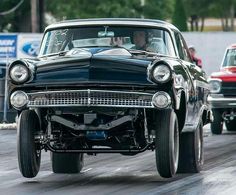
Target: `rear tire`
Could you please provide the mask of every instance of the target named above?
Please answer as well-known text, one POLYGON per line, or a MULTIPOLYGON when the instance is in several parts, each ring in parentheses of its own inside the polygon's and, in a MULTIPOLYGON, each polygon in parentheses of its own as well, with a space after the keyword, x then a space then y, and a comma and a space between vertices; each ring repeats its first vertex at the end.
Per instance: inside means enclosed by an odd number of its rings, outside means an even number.
POLYGON ((177 118, 175 112, 171 109, 167 110, 159 111, 156 124, 156 137, 155 141, 156 149, 156 161, 157 169, 160 175, 165 178, 169 178, 175 175, 178 166, 179 152, 179 134, 178 123, 177 118))
POLYGON ((216 134, 217 135, 222 134, 223 128, 223 121, 222 114, 219 110, 215 109, 212 110, 213 116, 213 121, 211 123, 211 130, 212 134, 216 134))
POLYGON ((235 120, 226 121, 225 123, 227 131, 236 131, 236 120, 234 119, 235 120))
POLYGON ((41 152, 40 145, 35 143, 35 136, 40 130, 40 125, 38 115, 32 110, 25 110, 21 112, 19 119, 19 123, 17 129, 17 144, 18 160, 19 168, 23 176, 27 178, 32 178, 36 176, 39 171, 40 167, 41 157, 41 152))
POLYGON ((194 132, 185 132, 181 133, 180 138, 180 149, 179 160, 178 173, 198 173, 201 171, 203 164, 204 160, 203 149, 203 127, 202 122, 200 122, 197 128, 194 132))
POLYGON ((82 170, 84 163, 84 154, 80 153, 81 154, 73 153, 51 153, 52 169, 53 172, 56 173, 78 173, 82 170))

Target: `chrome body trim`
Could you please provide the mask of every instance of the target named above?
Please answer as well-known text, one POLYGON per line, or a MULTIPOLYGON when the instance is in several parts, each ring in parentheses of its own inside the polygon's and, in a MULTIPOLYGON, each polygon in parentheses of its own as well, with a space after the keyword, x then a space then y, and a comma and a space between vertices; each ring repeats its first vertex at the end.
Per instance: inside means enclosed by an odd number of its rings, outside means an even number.
POLYGON ((207 101, 208 99, 208 101, 210 104, 211 108, 236 108, 236 97, 228 97, 220 96, 216 97, 218 96, 209 95, 207 101))

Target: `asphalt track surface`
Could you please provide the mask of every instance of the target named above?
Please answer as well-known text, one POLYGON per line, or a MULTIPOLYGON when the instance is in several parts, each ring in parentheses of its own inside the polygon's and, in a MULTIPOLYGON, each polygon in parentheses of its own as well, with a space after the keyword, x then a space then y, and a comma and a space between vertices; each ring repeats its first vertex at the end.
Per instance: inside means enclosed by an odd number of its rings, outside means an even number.
POLYGON ((164 179, 159 176, 156 170, 155 161, 155 156, 154 152, 148 151, 135 156, 123 156, 119 154, 102 154, 95 156, 85 156, 85 165, 81 174, 56 174, 52 173, 49 152, 43 152, 41 168, 39 173, 36 178, 30 179, 23 178, 18 169, 16 149, 16 130, 0 130, 0 195, 9 195, 13 194, 22 195, 43 194, 58 195, 62 194, 71 195, 75 195, 79 194, 84 195, 90 194, 94 195, 107 194, 105 195, 126 194, 130 195, 135 194, 154 194, 183 195, 187 194, 196 195, 203 194, 212 195, 225 194, 230 195, 236 194, 236 133, 224 131, 223 135, 213 136, 209 131, 209 125, 204 128, 204 150, 205 164, 201 173, 197 174, 185 174, 177 175, 171 179, 164 179))

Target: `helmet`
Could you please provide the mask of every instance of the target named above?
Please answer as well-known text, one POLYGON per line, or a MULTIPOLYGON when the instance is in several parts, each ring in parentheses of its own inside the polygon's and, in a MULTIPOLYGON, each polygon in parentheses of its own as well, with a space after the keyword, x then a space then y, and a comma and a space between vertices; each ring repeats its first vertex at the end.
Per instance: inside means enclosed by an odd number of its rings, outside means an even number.
POLYGON ((195 46, 194 45, 190 45, 188 48, 189 49, 193 49, 191 50, 196 51, 195 46))
POLYGON ((146 30, 140 29, 141 30, 136 29, 138 30, 133 31, 131 35, 131 43, 134 44, 134 33, 137 32, 144 32, 145 34, 145 42, 148 43, 148 32, 146 30))

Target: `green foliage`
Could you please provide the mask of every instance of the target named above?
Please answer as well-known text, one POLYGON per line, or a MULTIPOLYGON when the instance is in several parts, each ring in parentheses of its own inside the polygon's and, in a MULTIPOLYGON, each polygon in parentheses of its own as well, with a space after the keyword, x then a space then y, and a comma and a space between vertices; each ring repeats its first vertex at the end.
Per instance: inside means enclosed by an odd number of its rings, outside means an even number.
MULTIPOLYGON (((30 0, 25 0, 23 4, 14 12, 3 16, 0 16, 0 32, 5 30, 11 32, 30 31, 30 21, 29 23, 30 15, 30 0)), ((0 3, 0 12, 4 12, 9 10, 16 6, 19 2, 19 0, 1 0, 0 3)))
POLYGON ((64 0, 52 0, 48 1, 46 1, 47 10, 53 14, 56 18, 63 19, 86 18, 110 17, 140 17, 141 6, 139 0, 108 0, 104 1, 94 0, 69 0, 71 1, 64 0))
POLYGON ((170 17, 172 12, 173 4, 173 0, 145 0, 145 4, 141 6, 141 0, 108 0, 104 1, 94 0, 70 0, 69 3, 65 0, 47 0, 47 10, 51 12, 54 16, 60 19, 86 18, 112 17, 124 17, 122 18, 130 17, 134 17, 138 18, 142 17, 156 19, 166 19, 170 17))
POLYGON ((210 7, 212 3, 216 2, 216 0, 196 0, 198 1, 194 0, 183 0, 183 4, 184 3, 187 16, 196 15, 198 15, 200 17, 204 17, 209 16, 210 13, 209 12, 210 7))
POLYGON ((187 25, 187 18, 184 6, 182 0, 175 0, 174 12, 172 20, 173 24, 181 31, 186 31, 188 30, 187 25))
POLYGON ((146 3, 143 9, 143 14, 145 18, 158 19, 165 20, 169 18, 171 18, 173 11, 173 0, 146 0, 146 3))

